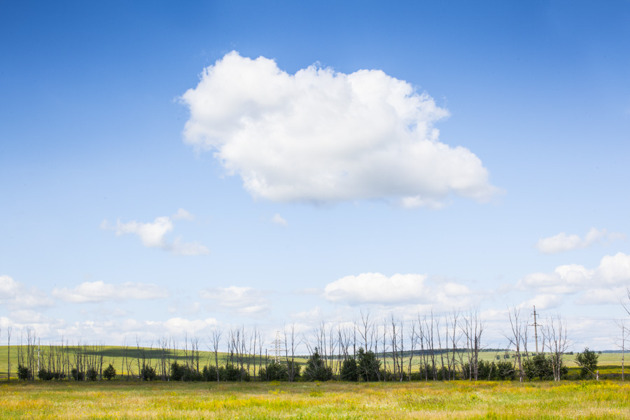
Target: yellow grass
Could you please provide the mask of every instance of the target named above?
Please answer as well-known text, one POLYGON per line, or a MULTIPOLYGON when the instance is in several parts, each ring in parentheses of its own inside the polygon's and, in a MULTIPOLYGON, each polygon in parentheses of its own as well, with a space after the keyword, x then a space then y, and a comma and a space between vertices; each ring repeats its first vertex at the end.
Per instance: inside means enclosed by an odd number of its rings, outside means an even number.
POLYGON ((453 418, 630 418, 630 386, 620 382, 603 381, 550 383, 456 382, 368 383, 220 383, 146 383, 134 382, 88 383, 65 382, 55 383, 1 383, 0 388, 0 418, 92 418, 105 419, 122 418, 145 419, 180 418, 304 418, 387 419, 420 418, 442 419, 453 418))

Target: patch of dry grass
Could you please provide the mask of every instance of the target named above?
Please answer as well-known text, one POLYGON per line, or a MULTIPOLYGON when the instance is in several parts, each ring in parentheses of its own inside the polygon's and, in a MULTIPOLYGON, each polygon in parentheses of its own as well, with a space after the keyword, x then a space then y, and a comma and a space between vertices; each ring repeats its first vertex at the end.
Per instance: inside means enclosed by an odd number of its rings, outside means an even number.
POLYGON ((127 382, 99 383, 16 383, 0 385, 0 418, 125 418, 148 419, 179 418, 314 418, 356 419, 449 418, 630 418, 630 385, 607 381, 547 383, 455 382, 368 383, 211 383, 149 383, 127 382))

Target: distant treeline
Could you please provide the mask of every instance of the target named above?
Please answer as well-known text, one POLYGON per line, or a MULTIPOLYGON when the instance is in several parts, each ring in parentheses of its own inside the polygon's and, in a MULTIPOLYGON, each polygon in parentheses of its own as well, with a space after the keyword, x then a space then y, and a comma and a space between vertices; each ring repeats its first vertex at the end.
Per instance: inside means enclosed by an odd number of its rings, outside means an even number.
MULTIPOLYGON (((257 329, 234 328, 223 331, 217 328, 203 341, 197 337, 186 337, 182 346, 171 338, 163 338, 147 346, 137 339, 135 346, 108 347, 100 345, 71 345, 68 341, 53 345, 42 345, 31 328, 20 333, 18 345, 11 346, 11 329, 7 333, 7 377, 23 380, 64 380, 93 381, 107 379, 182 381, 295 381, 299 380, 394 381, 417 380, 431 381, 470 380, 560 380, 567 377, 568 370, 563 361, 568 342, 566 329, 560 319, 549 320, 536 336, 537 351, 528 350, 527 323, 519 319, 518 310, 510 312, 511 331, 507 336, 509 349, 484 349, 482 343, 484 326, 475 312, 463 316, 456 312, 442 317, 426 316, 404 323, 393 318, 377 323, 366 313, 358 323, 340 325, 327 325, 323 323, 309 335, 297 334, 294 326, 287 327, 270 342, 265 342, 257 329), (496 353, 494 360, 482 360, 481 351, 496 353), (18 367, 12 372, 14 363, 18 367)), ((575 358, 582 378, 598 377, 596 353, 586 350, 575 358)), ((621 378, 625 375, 622 365, 621 378)))

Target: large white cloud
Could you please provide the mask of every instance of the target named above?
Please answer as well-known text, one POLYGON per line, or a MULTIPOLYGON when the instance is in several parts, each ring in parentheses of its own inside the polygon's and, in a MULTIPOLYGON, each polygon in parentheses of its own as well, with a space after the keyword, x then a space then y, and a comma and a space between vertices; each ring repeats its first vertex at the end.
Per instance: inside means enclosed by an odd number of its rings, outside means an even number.
POLYGON ((598 242, 605 240, 623 239, 625 235, 619 233, 609 232, 605 229, 599 230, 595 228, 591 228, 584 238, 582 238, 575 234, 568 235, 563 232, 551 237, 543 238, 539 240, 536 246, 540 252, 547 254, 552 254, 576 249, 585 248, 598 242))
POLYGON ((166 241, 166 235, 171 232, 174 228, 173 220, 186 220, 190 221, 194 220, 194 216, 187 211, 181 208, 172 216, 164 216, 158 217, 152 222, 144 222, 132 221, 123 223, 118 219, 115 227, 110 226, 106 219, 101 224, 102 229, 114 230, 118 236, 126 234, 134 234, 139 237, 144 246, 149 247, 160 248, 178 255, 194 256, 199 255, 206 255, 210 253, 209 249, 203 245, 197 242, 183 242, 179 237, 171 242, 166 241))
POLYGON ((245 188, 254 196, 276 201, 304 201, 321 202, 381 198, 400 201, 405 206, 439 206, 450 193, 484 201, 498 190, 489 184, 488 173, 477 156, 464 147, 451 147, 438 141, 439 133, 433 124, 448 115, 447 111, 437 106, 430 96, 418 93, 408 82, 396 79, 378 70, 362 70, 349 74, 336 72, 329 68, 310 66, 292 75, 280 70, 274 61, 263 57, 253 59, 242 57, 236 52, 231 52, 204 71, 197 87, 186 92, 181 99, 190 108, 190 117, 184 129, 184 141, 200 150, 211 150, 230 174, 237 174, 242 178, 245 188))
POLYGON ((131 283, 115 284, 105 283, 101 281, 85 282, 72 289, 64 288, 55 288, 52 292, 53 296, 67 302, 79 303, 94 302, 98 302, 110 300, 122 300, 135 299, 139 300, 165 298, 169 295, 166 290, 156 285, 140 283, 131 283))
POLYGON ((324 297, 330 301, 351 304, 367 304, 371 303, 388 305, 389 304, 412 303, 445 303, 451 298, 461 298, 471 295, 470 290, 464 285, 453 283, 448 283, 437 285, 428 284, 426 275, 416 274, 395 274, 389 277, 380 273, 363 273, 358 275, 347 276, 330 283, 324 289, 324 297))

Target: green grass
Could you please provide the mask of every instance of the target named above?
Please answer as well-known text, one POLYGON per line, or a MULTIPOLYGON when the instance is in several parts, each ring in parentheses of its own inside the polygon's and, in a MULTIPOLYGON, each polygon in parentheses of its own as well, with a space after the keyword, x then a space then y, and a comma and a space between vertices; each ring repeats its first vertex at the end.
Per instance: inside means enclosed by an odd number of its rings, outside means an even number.
POLYGON ((424 418, 438 419, 457 418, 554 418, 630 418, 630 385, 618 382, 600 381, 555 383, 551 382, 521 383, 466 382, 352 383, 331 382, 326 383, 148 383, 122 381, 109 383, 79 383, 71 382, 49 383, 0 383, 0 418, 85 418, 108 419, 118 418, 145 419, 180 418, 232 418, 255 419, 278 418, 317 419, 385 419, 424 418))

